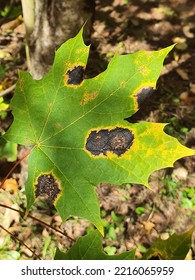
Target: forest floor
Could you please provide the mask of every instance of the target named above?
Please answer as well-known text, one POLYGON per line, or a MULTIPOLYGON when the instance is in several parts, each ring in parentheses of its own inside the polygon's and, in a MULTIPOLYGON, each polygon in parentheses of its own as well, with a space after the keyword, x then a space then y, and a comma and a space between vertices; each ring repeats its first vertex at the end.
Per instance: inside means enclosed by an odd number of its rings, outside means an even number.
MULTIPOLYGON (((88 69, 89 75, 94 75, 104 70, 106 65, 117 49, 122 54, 135 52, 141 50, 157 50, 177 42, 177 44, 166 60, 164 69, 158 81, 156 92, 130 120, 132 122, 146 121, 169 123, 165 132, 176 137, 182 144, 195 149, 195 17, 195 5, 194 0, 169 0, 155 1, 133 0, 129 1, 119 0, 97 0, 95 16, 91 38, 92 43, 88 69)), ((154 172, 150 177, 150 183, 152 191, 140 185, 126 184, 121 186, 102 184, 96 188, 100 202, 102 219, 105 219, 105 236, 103 243, 105 251, 109 253, 118 253, 137 248, 136 255, 138 259, 146 249, 159 237, 166 239, 173 233, 183 233, 195 225, 195 157, 187 157, 175 162, 174 168, 165 169, 154 172)), ((42 258, 47 259, 52 258, 56 245, 63 250, 70 248, 73 242, 64 236, 38 223, 29 217, 22 219, 19 213, 0 207, 0 221, 2 225, 26 244, 42 258)), ((18 69, 26 70, 24 30, 23 23, 14 21, 3 24, 2 28, 0 54, 2 65, 6 65, 6 70, 0 67, 0 84, 3 90, 16 83, 18 69)), ((91 224, 76 217, 62 223, 54 208, 43 199, 33 205, 31 213, 37 218, 65 232, 69 236, 75 239, 84 234, 90 229, 91 224)), ((19 209, 23 209, 26 203, 22 169, 19 165, 12 174, 4 190, 0 190, 0 203, 19 209)), ((11 239, 6 232, 0 229, 0 253, 3 247, 7 257, 28 259, 35 258, 25 246, 19 242, 11 239)), ((0 160, 0 180, 6 175, 14 164, 8 161, 0 160)), ((4 119, 1 115, 0 132, 6 131, 10 124, 12 119, 10 111, 4 119)), ((192 241, 192 248, 188 255, 188 259, 195 259, 195 234, 192 241)), ((13 91, 3 97, 8 103, 13 95, 13 91)))

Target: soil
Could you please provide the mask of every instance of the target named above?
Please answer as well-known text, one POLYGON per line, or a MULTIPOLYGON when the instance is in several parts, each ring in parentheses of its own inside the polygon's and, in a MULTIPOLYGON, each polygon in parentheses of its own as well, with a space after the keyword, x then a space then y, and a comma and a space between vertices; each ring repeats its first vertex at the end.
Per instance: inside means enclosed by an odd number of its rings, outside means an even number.
MULTIPOLYGON (((152 122, 158 122, 171 123, 167 127, 166 132, 178 138, 181 143, 195 149, 195 115, 194 111, 195 99, 195 0, 165 0, 157 1, 133 0, 129 1, 121 0, 97 0, 95 17, 91 37, 91 51, 86 75, 93 76, 104 70, 108 62, 117 50, 122 54, 131 53, 141 50, 157 50, 177 42, 173 50, 166 59, 164 69, 158 81, 156 93, 147 100, 142 107, 129 121, 134 122, 145 120, 152 122)), ((136 257, 141 257, 142 253, 159 237, 166 239, 173 233, 183 233, 195 225, 195 205, 188 207, 184 204, 182 193, 187 189, 195 189, 195 157, 186 157, 176 162, 173 168, 165 169, 154 172, 150 177, 150 183, 152 190, 148 189, 141 185, 127 184, 121 186, 102 184, 96 188, 100 203, 102 216, 111 226, 106 228, 103 243, 104 248, 110 246, 118 253, 136 248, 136 257), (114 212, 120 222, 112 217, 114 212), (114 237, 110 230, 113 226, 114 237)), ((51 258, 51 248, 56 243, 63 250, 71 247, 73 242, 65 237, 41 225, 30 218, 22 220, 18 214, 8 209, 0 209, 0 218, 4 226, 22 240, 34 251, 43 258, 51 258), (50 248, 44 251, 45 240, 49 240, 50 248), (5 215, 10 218, 3 219, 5 215)), ((3 80, 6 88, 17 80, 17 69, 26 69, 24 45, 24 31, 23 24, 19 24, 7 35, 1 35, 1 49, 15 58, 8 60, 9 70, 3 80)), ((54 208, 43 199, 33 206, 32 214, 38 218, 65 232, 69 236, 75 239, 84 234, 91 227, 90 223, 75 217, 62 224, 61 219, 56 213, 54 208)), ((20 207, 25 207, 25 200, 23 183, 26 177, 26 162, 24 161, 12 175, 20 191, 16 188, 14 194, 12 189, 12 194, 1 190, 0 197, 1 203, 14 207, 18 207, 16 202, 20 201, 20 207), (16 193, 21 198, 16 198, 16 193)), ((9 250, 19 250, 24 258, 34 258, 29 250, 22 244, 10 241, 9 250)), ((9 170, 12 164, 3 162, 0 164, 1 170, 1 180, 9 170)), ((11 116, 2 121, 0 126, 1 132, 11 125, 11 116)), ((195 259, 195 234, 188 257, 190 259, 195 259)), ((1 231, 0 244, 4 244, 6 234, 1 231)), ((20 146, 19 157, 25 152, 20 146)), ((5 23, 1 28, 7 29, 5 23)), ((10 98, 13 92, 5 97, 10 98)))

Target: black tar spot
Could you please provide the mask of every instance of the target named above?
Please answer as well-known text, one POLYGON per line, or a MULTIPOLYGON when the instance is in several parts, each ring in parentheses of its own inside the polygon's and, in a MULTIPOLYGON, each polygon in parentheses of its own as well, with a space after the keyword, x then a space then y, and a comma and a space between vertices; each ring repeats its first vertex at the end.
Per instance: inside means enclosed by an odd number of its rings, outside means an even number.
POLYGON ((97 132, 98 131, 91 131, 91 132, 88 137, 86 145, 86 149, 94 155, 96 155, 96 156, 101 154, 106 155, 109 150, 119 156, 123 154, 130 148, 133 143, 134 138, 133 134, 130 130, 123 128, 118 128, 118 127, 112 130, 103 129, 97 132))
POLYGON ((152 95, 154 95, 152 94, 156 91, 152 88, 154 87, 145 87, 143 88, 136 94, 138 106, 139 108, 145 100, 152 95))
POLYGON ((67 84, 74 85, 78 85, 83 81, 84 69, 82 66, 75 66, 74 69, 70 70, 68 70, 66 74, 68 75, 68 77, 67 84))
POLYGON ((51 201, 54 202, 57 197, 57 196, 60 192, 59 186, 57 180, 56 182, 52 174, 45 174, 38 177, 38 182, 35 186, 35 196, 37 197, 40 195, 44 195, 46 194, 51 201))

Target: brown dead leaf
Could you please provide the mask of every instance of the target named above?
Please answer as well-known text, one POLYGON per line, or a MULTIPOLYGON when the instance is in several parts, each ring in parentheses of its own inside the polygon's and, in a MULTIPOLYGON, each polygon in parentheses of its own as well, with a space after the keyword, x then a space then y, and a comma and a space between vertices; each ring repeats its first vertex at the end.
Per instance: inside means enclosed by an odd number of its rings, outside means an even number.
POLYGON ((2 187, 2 189, 3 189, 8 192, 13 193, 15 195, 17 194, 19 186, 16 180, 12 178, 8 179, 4 182, 4 183, 2 187))
POLYGON ((189 92, 185 91, 180 94, 180 99, 184 101, 184 102, 189 98, 188 93, 189 92))
POLYGON ((11 81, 6 77, 6 78, 2 80, 1 85, 1 86, 3 90, 9 88, 13 85, 13 82, 11 81))
MULTIPOLYGON (((2 226, 8 230, 9 230, 10 226, 14 223, 17 225, 19 222, 20 217, 19 213, 7 208, 8 209, 5 209, 3 216, 1 218, 1 222, 2 226)), ((18 210, 18 208, 19 208, 17 204, 12 204, 11 207, 18 210)), ((8 233, 4 232, 5 235, 8 233)))
POLYGON ((18 16, 17 18, 2 25, 1 28, 2 32, 5 32, 7 30, 13 30, 23 22, 23 20, 21 16, 18 16))
POLYGON ((147 234, 150 234, 151 230, 155 227, 155 224, 149 221, 143 221, 142 223, 144 226, 145 230, 147 234))

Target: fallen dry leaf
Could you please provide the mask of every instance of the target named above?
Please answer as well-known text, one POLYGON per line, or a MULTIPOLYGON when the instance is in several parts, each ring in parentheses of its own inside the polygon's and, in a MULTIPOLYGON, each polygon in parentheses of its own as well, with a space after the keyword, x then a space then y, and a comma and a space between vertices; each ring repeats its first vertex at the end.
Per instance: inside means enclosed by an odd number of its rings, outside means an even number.
POLYGON ((151 230, 155 227, 155 224, 149 221, 143 221, 142 224, 143 224, 147 234, 150 234, 151 230))
POLYGON ((188 93, 189 92, 185 91, 180 94, 180 99, 184 101, 185 101, 189 98, 188 93))
POLYGON ((3 189, 8 192, 13 193, 15 195, 17 194, 19 186, 16 180, 12 178, 8 179, 4 182, 4 183, 2 187, 2 189, 3 189))
MULTIPOLYGON (((1 224, 5 229, 9 230, 10 226, 14 223, 18 224, 19 222, 20 217, 19 213, 14 211, 10 209, 5 209, 3 216, 1 219, 1 224)), ((18 210, 18 208, 19 208, 17 204, 12 204, 11 207, 18 210)), ((8 233, 4 232, 5 235, 8 233)))

